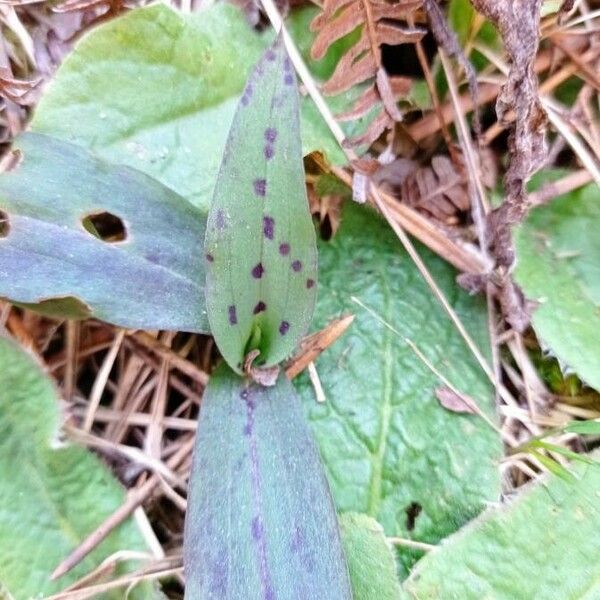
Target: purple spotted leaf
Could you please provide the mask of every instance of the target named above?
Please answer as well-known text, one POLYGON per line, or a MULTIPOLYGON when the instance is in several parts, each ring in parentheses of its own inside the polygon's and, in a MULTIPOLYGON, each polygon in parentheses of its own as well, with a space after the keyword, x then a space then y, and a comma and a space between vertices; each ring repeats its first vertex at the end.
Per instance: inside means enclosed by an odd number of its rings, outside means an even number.
POLYGON ((291 384, 284 376, 280 376, 275 386, 267 388, 240 378, 224 362, 212 376, 203 397, 189 488, 184 541, 184 561, 186 580, 185 600, 232 599, 257 600, 348 600, 352 598, 346 563, 340 539, 336 514, 317 448, 305 420, 300 402, 291 384))
POLYGON ((47 314, 79 318, 92 316, 124 327, 208 332, 208 325, 204 301, 205 262, 198 256, 202 247, 205 225, 205 216, 180 196, 150 177, 131 168, 113 165, 77 146, 45 135, 27 133, 16 139, 15 146, 22 154, 22 161, 15 169, 0 176, 0 296, 47 314), (119 225, 105 231, 98 229, 100 224, 119 225))
POLYGON ((317 275, 315 234, 309 211, 305 185, 298 115, 298 95, 295 74, 280 37, 264 54, 250 76, 234 117, 217 181, 208 220, 205 247, 207 277, 206 301, 211 330, 223 357, 235 371, 241 374, 246 357, 252 351, 259 350, 253 367, 274 367, 290 354, 308 328, 314 308, 317 275))

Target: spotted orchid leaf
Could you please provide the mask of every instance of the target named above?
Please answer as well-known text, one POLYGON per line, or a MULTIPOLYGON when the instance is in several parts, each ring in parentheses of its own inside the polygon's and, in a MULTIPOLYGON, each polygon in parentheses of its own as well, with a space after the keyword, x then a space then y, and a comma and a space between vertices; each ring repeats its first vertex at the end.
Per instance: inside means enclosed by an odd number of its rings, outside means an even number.
POLYGON ((235 371, 241 372, 245 357, 252 351, 259 351, 255 366, 272 367, 289 355, 307 329, 313 313, 316 288, 316 242, 306 194, 299 127, 297 83, 281 37, 264 54, 252 72, 234 117, 217 181, 207 225, 205 255, 207 275, 206 298, 209 322, 217 344, 224 358, 235 371))
POLYGON ((289 381, 281 375, 274 387, 265 387, 241 378, 223 363, 212 376, 203 397, 191 475, 184 541, 184 562, 186 578, 186 600, 224 599, 267 600, 317 599, 322 600, 351 600, 350 583, 333 503, 316 446, 304 417, 300 401, 289 381))

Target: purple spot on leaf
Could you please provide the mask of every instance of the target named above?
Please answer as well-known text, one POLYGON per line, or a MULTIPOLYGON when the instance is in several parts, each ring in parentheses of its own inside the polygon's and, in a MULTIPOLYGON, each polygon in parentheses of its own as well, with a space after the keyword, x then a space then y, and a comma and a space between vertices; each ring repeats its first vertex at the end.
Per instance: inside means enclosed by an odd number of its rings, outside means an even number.
POLYGON ((155 254, 150 254, 146 256, 146 259, 150 262, 157 264, 159 263, 159 257, 155 254))
POLYGON ((214 256, 212 254, 208 253, 205 256, 207 261, 211 263, 214 262, 214 256))
POLYGON ((255 315, 265 311, 266 309, 266 305, 263 301, 259 301, 256 305, 253 310, 253 314, 255 315))
POLYGON ((253 185, 254 191, 256 195, 263 197, 266 195, 266 189, 267 183, 265 179, 258 179, 254 180, 253 185))
POLYGON ((274 228, 275 222, 273 218, 266 215, 263 219, 263 232, 265 237, 270 240, 273 240, 274 236, 274 228))
POLYGON ((281 243, 279 247, 279 251, 281 255, 285 256, 289 254, 290 250, 290 245, 287 243, 281 243))
POLYGON ((223 230, 225 228, 226 224, 226 219, 224 211, 220 208, 217 212, 216 217, 216 225, 219 230, 223 230))
POLYGON ((294 532, 291 545, 291 549, 293 553, 297 553, 301 551, 304 545, 304 536, 300 527, 296 525, 294 532))
POLYGON ((264 155, 267 160, 270 160, 274 155, 274 149, 272 145, 268 144, 264 146, 264 155))
POLYGON ((276 59, 276 55, 274 51, 271 49, 270 49, 266 52, 266 56, 265 54, 267 60, 272 62, 273 61, 276 59))
POLYGON ((294 81, 294 78, 292 74, 291 73, 287 73, 284 77, 284 84, 289 86, 293 85, 294 81))
POLYGON ((257 516, 252 519, 251 527, 253 539, 259 541, 263 536, 263 528, 262 523, 260 517, 257 516))
POLYGON ((314 280, 309 278, 306 282, 306 288, 309 289, 313 288, 315 284, 315 282, 314 280))
POLYGON ((275 141, 277 137, 277 130, 274 128, 270 127, 265 130, 264 136, 266 141, 270 143, 276 142, 275 141))
POLYGON ((289 57, 286 57, 284 60, 283 67, 285 71, 291 71, 292 66, 289 57))
POLYGON ((253 277, 256 279, 260 279, 264 273, 264 268, 262 264, 263 263, 259 263, 253 267, 251 272, 253 277))
POLYGON ((294 260, 291 264, 293 271, 297 272, 301 271, 302 267, 302 262, 299 260, 294 260))
POLYGON ((247 106, 248 105, 253 94, 253 89, 251 84, 248 84, 245 89, 243 95, 241 99, 242 105, 247 106))
POLYGON ((235 305, 231 305, 228 308, 228 312, 229 322, 232 326, 237 324, 237 316, 236 309, 235 305))
POLYGON ((279 331, 281 335, 285 335, 289 330, 290 326, 289 322, 285 321, 282 321, 279 327, 279 331))

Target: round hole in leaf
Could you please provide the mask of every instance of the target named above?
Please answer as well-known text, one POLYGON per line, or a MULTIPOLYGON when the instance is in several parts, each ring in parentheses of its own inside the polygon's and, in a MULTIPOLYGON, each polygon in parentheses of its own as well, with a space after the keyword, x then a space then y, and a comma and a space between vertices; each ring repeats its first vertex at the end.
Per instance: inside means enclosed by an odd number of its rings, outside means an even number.
POLYGON ((124 242, 127 238, 127 230, 121 218, 107 211, 103 211, 93 214, 87 215, 82 218, 82 225, 89 233, 101 240, 110 243, 124 242))
POLYGON ((8 216, 4 211, 0 210, 0 238, 7 238, 10 228, 9 220, 8 216))

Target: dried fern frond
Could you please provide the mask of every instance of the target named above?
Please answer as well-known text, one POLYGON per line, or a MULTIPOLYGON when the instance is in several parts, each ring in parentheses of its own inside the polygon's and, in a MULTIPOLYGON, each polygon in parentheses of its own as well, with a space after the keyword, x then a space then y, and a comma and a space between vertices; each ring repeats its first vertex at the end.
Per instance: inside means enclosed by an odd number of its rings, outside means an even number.
POLYGON ((332 44, 357 28, 362 27, 360 38, 341 58, 332 76, 323 86, 323 92, 328 95, 338 94, 369 80, 374 80, 350 110, 342 115, 343 120, 352 120, 364 115, 378 104, 382 105, 381 111, 363 135, 349 142, 353 146, 372 143, 386 129, 392 127, 394 122, 403 120, 396 100, 410 90, 410 80, 402 77, 389 77, 382 64, 381 44, 394 45, 418 42, 423 36, 425 31, 401 25, 405 20, 421 7, 423 0, 401 0, 394 4, 379 0, 325 0, 323 11, 311 22, 311 30, 318 32, 310 53, 315 60, 321 59, 332 44))
MULTIPOLYGON (((454 156, 458 162, 453 162, 447 155, 435 155, 425 164, 419 165, 408 158, 398 158, 386 165, 381 165, 371 174, 372 180, 383 190, 389 192, 414 209, 444 225, 451 226, 470 221, 471 208, 466 171, 465 160, 461 153, 457 151, 454 156)), ((483 184, 490 189, 495 188, 497 174, 495 160, 492 152, 484 150, 481 155, 480 174, 483 184)), ((359 166, 367 160, 361 159, 359 166)))

